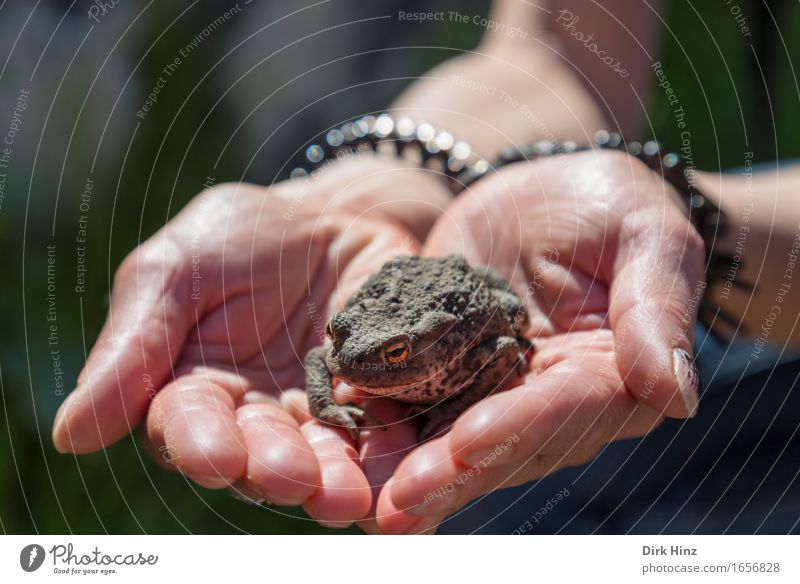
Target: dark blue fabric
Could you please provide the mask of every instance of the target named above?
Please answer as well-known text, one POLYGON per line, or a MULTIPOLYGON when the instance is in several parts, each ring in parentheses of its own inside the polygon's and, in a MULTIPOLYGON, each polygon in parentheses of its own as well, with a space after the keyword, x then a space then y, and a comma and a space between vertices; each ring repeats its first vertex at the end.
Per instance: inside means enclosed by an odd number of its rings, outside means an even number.
POLYGON ((567 469, 521 487, 495 492, 447 519, 439 533, 596 533, 738 533, 800 533, 800 392, 798 386, 800 355, 770 347, 754 360, 752 341, 721 342, 699 326, 695 351, 701 374, 703 389, 698 415, 690 420, 669 420, 643 439, 610 443, 597 458, 578 468, 567 469))

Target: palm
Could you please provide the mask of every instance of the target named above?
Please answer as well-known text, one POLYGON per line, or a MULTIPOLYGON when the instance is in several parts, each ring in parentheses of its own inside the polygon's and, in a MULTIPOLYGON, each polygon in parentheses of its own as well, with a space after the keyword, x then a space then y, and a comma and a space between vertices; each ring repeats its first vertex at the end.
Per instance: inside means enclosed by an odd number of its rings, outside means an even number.
POLYGON ((654 427, 671 408, 683 408, 683 403, 675 403, 671 355, 660 346, 664 328, 681 346, 689 341, 672 332, 670 320, 686 304, 689 276, 701 273, 702 255, 687 258, 687 254, 698 251, 696 238, 670 196, 645 167, 626 170, 627 161, 612 159, 607 168, 585 155, 576 155, 573 172, 566 172, 557 161, 514 165, 465 194, 438 222, 427 241, 423 253, 436 256, 461 252, 474 265, 489 265, 506 277, 515 291, 523 296, 531 321, 529 333, 537 347, 528 373, 519 386, 485 399, 463 415, 447 435, 419 447, 403 461, 385 488, 377 507, 379 527, 388 532, 424 531, 472 499, 495 488, 512 486, 591 458, 609 441, 643 435, 654 427), (652 267, 666 249, 673 251, 661 263, 667 279, 654 277, 652 267), (654 399, 638 394, 647 386, 640 373, 643 367, 652 382, 649 387, 654 399), (479 468, 472 479, 463 482, 465 465, 479 468), (634 225, 637 219, 647 224, 649 232, 643 237, 634 225), (615 185, 615 191, 603 194, 602 180, 615 185))
MULTIPOLYGON (((61 451, 89 452, 117 440, 147 415, 146 443, 160 461, 210 488, 232 486, 255 498, 286 504, 306 504, 317 518, 332 520, 351 492, 337 491, 329 479, 351 445, 332 429, 293 418, 275 400, 298 402, 298 391, 285 391, 304 384, 303 358, 307 350, 319 343, 328 316, 366 276, 395 254, 415 252, 414 233, 426 232, 446 194, 434 179, 415 174, 397 164, 368 159, 360 164, 340 164, 336 171, 314 181, 284 183, 269 189, 244 185, 227 185, 200 196, 124 262, 116 276, 109 319, 80 377, 79 386, 62 409, 54 425, 54 441, 61 451), (395 190, 405 183, 424 195, 404 197, 395 190), (320 443, 319 436, 332 432, 335 440, 320 443)), ((369 485, 357 493, 362 515, 369 511, 369 485)))
MULTIPOLYGON (((214 213, 204 209, 203 219, 228 217, 235 228, 231 236, 209 239, 205 245, 217 247, 212 256, 222 258, 217 273, 210 276, 220 281, 209 304, 213 308, 202 317, 187 339, 176 366, 177 386, 193 385, 191 380, 202 380, 200 391, 234 396, 235 418, 245 418, 252 409, 262 410, 257 414, 274 427, 275 411, 266 412, 265 395, 279 396, 291 388, 304 387, 303 357, 309 349, 320 344, 328 318, 366 274, 398 253, 415 251, 408 233, 388 222, 363 218, 357 221, 348 215, 328 214, 321 227, 319 209, 309 206, 287 219, 290 207, 283 201, 271 201, 269 213, 263 213, 264 196, 253 196, 249 200, 235 201, 214 213)), ((200 447, 196 438, 200 422, 188 418, 184 427, 192 433, 182 448, 195 452, 190 468, 180 468, 205 486, 219 486, 217 480, 203 480, 204 476, 244 477, 235 483, 236 489, 257 497, 287 504, 303 503, 322 483, 312 457, 323 457, 292 431, 281 437, 270 435, 267 445, 262 424, 255 429, 256 436, 248 436, 248 428, 226 416, 225 428, 219 428, 219 416, 214 416, 216 439, 211 453, 200 447), (261 448, 271 451, 262 460, 241 462, 261 448), (285 456, 275 457, 276 437, 281 439, 285 456), (288 477, 282 490, 273 488, 277 476, 288 477), (252 480, 260 472, 263 478, 252 480), (201 449, 202 459, 195 455, 201 449)), ((150 437, 159 445, 165 437, 157 407, 151 407, 150 437)), ((301 434, 327 431, 317 427, 303 429, 301 434)), ((168 386, 163 398, 170 399, 168 386)), ((172 460, 182 459, 179 453, 172 460)))
POLYGON ((278 197, 265 197, 263 188, 242 187, 204 207, 194 221, 175 222, 170 237, 180 240, 198 232, 205 234, 200 245, 191 251, 202 263, 201 279, 195 293, 196 302, 186 306, 188 311, 197 310, 197 323, 192 323, 176 365, 179 371, 196 367, 234 369, 253 387, 269 393, 303 385, 302 358, 310 348, 319 344, 330 307, 339 297, 334 291, 338 285, 358 278, 355 267, 364 262, 363 252, 370 244, 391 247, 402 242, 403 233, 384 223, 366 220, 353 224, 351 217, 333 216, 320 223, 320 210, 313 206, 294 211, 290 202, 278 197))
MULTIPOLYGON (((570 208, 554 209, 549 217, 541 211, 547 206, 540 192, 532 191, 493 193, 491 206, 481 205, 477 196, 451 213, 451 219, 440 223, 424 249, 431 256, 471 250, 470 261, 475 265, 490 265, 507 278, 512 288, 523 296, 530 320, 527 335, 534 341, 535 351, 529 365, 529 373, 518 386, 522 389, 533 386, 557 389, 559 396, 541 394, 548 403, 573 403, 574 407, 560 411, 545 409, 520 427, 526 431, 532 426, 549 429, 551 439, 561 444, 572 444, 566 449, 544 449, 526 461, 526 472, 512 472, 501 479, 504 487, 529 481, 531 467, 536 466, 542 476, 564 465, 577 464, 596 454, 604 442, 595 439, 589 429, 600 420, 612 401, 619 402, 632 413, 636 402, 626 392, 615 363, 614 341, 608 320, 610 283, 600 268, 600 252, 607 244, 606 229, 593 229, 589 226, 618 221, 615 217, 602 217, 592 209, 577 222, 570 208), (525 225, 518 233, 497 238, 490 250, 479 244, 491 240, 491 230, 502 223, 501 216, 508 225, 525 225), (558 229, 558 238, 548 238, 546 234, 553 224, 569 225, 572 229, 558 229), (450 232, 454 226, 458 232, 458 239, 450 232), (566 393, 574 394, 565 401, 566 393)), ((547 185, 555 190, 561 185, 547 185)), ((524 174, 525 169, 513 169, 524 174)))

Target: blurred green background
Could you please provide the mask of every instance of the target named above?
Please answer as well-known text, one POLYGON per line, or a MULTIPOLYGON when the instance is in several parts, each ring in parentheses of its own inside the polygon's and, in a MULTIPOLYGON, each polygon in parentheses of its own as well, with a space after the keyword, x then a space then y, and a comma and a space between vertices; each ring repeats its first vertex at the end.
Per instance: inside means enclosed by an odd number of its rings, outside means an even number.
MULTIPOLYGON (((121 2, 93 21, 86 15, 93 2, 6 1, 0 9, 0 134, 4 134, 21 91, 30 92, 10 151, 0 214, 4 303, 0 359, 3 429, 0 433, 0 530, 6 533, 326 533, 297 510, 244 505, 223 492, 205 490, 150 463, 135 437, 125 439, 104 452, 78 458, 56 454, 50 443, 50 424, 62 398, 55 385, 48 327, 55 323, 63 379, 68 393, 105 317, 111 277, 124 255, 156 230, 209 182, 244 180, 265 184, 286 178, 296 152, 323 129, 350 116, 383 108, 414 78, 457 51, 419 48, 428 45, 472 49, 483 32, 474 25, 442 22, 420 25, 379 18, 399 11, 458 9, 463 12, 487 14, 488 2, 352 2, 335 0, 317 5, 254 0, 199 41, 173 73, 143 120, 136 115, 165 66, 234 2, 121 2), (87 215, 86 290, 76 293, 76 239, 79 216, 87 215), (48 246, 54 246, 51 298, 48 305, 48 246), (88 208, 80 208, 87 179, 94 181, 88 208)), ((745 151, 753 151, 755 162, 800 156, 798 82, 793 60, 800 58, 800 5, 796 2, 739 2, 753 36, 745 42, 726 2, 672 2, 661 63, 687 112, 698 169, 741 167, 745 151)), ((681 142, 664 95, 654 91, 650 111, 655 135, 674 150, 681 142)))

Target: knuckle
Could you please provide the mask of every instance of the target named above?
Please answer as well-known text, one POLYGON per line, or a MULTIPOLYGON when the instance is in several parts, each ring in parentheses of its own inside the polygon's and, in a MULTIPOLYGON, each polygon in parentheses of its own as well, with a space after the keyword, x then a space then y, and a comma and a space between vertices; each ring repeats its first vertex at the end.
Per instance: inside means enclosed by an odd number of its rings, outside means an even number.
POLYGON ((588 449, 598 449, 610 441, 620 430, 619 425, 615 421, 615 417, 611 415, 611 411, 602 415, 596 416, 595 419, 588 420, 581 435, 578 436, 571 450, 562 454, 566 455, 570 454, 577 450, 588 449))
POLYGON ((618 232, 619 241, 624 245, 637 247, 651 237, 654 231, 648 230, 646 226, 649 222, 648 214, 644 209, 637 212, 629 213, 622 217, 618 232))
POLYGON ((166 289, 177 283, 184 273, 183 269, 186 263, 187 252, 176 242, 163 234, 147 241, 129 253, 123 260, 117 269, 114 276, 114 288, 123 287, 142 277, 152 277, 158 274, 163 281, 166 289))
POLYGON ((694 226, 690 226, 686 234, 686 244, 687 254, 692 256, 701 258, 704 257, 706 250, 705 244, 703 238, 694 226))
POLYGON ((229 219, 236 214, 237 210, 248 209, 258 209, 252 205, 261 200, 271 189, 261 186, 247 183, 235 182, 227 182, 208 187, 195 195, 180 215, 187 219, 190 223, 195 222, 205 217, 214 217, 223 221, 229 219))
POLYGON ((635 157, 622 150, 610 149, 601 149, 599 150, 593 150, 587 153, 587 160, 596 160, 604 166, 608 168, 618 169, 622 172, 630 174, 632 169, 644 171, 649 170, 646 165, 635 157))
POLYGON ((232 182, 227 182, 214 185, 200 192, 192 199, 192 203, 205 200, 220 201, 226 202, 230 201, 238 195, 243 189, 242 183, 232 182))

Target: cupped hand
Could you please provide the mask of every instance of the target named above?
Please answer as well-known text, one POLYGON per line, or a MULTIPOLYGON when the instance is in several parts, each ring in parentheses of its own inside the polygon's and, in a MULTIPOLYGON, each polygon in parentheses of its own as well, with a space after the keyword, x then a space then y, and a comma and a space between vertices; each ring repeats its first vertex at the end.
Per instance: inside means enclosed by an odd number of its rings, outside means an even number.
MULTIPOLYGON (((366 515, 373 504, 370 481, 380 473, 391 473, 399 459, 383 470, 384 458, 362 465, 356 446, 344 432, 303 418, 300 392, 284 390, 304 386, 304 353, 321 342, 328 317, 366 277, 388 259, 402 253, 413 253, 450 197, 438 178, 400 162, 367 155, 336 163, 307 178, 265 188, 242 184, 219 185, 202 193, 163 228, 127 257, 115 275, 108 319, 78 379, 77 387, 58 411, 53 430, 54 443, 59 452, 88 453, 107 447, 146 420, 145 443, 159 462, 210 488, 231 487, 248 497, 287 505, 304 504, 311 515, 326 524, 341 526, 366 515)), ((366 433, 360 449, 387 450, 386 441, 409 429, 397 424, 391 432, 366 433)))
POLYGON ((693 415, 698 403, 697 376, 690 356, 696 305, 703 291, 704 250, 702 240, 691 226, 678 193, 636 159, 617 152, 593 151, 513 165, 477 183, 472 191, 461 196, 438 221, 425 244, 425 255, 464 254, 473 265, 489 265, 506 277, 525 302, 532 323, 528 333, 537 347, 527 374, 519 386, 484 399, 462 415, 445 435, 422 445, 405 457, 382 491, 376 509, 378 529, 390 533, 429 532, 448 515, 491 490, 517 485, 593 458, 608 441, 643 436, 666 416, 682 418, 693 415))

